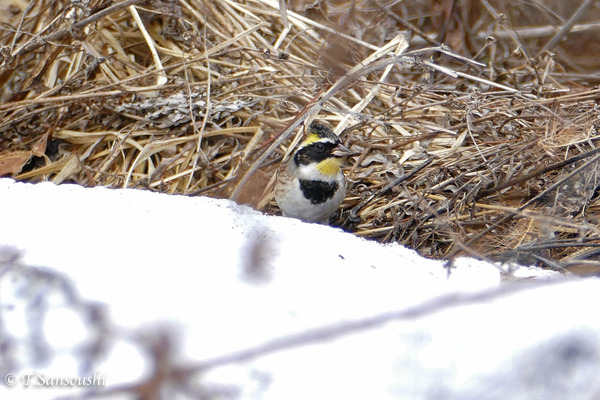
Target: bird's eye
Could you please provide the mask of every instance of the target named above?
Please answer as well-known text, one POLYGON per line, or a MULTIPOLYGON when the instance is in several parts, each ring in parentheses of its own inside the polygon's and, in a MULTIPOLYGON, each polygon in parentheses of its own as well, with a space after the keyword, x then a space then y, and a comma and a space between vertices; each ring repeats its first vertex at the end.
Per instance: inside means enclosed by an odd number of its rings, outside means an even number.
POLYGON ((322 143, 319 142, 315 144, 315 147, 318 152, 323 152, 325 149, 325 145, 322 143))

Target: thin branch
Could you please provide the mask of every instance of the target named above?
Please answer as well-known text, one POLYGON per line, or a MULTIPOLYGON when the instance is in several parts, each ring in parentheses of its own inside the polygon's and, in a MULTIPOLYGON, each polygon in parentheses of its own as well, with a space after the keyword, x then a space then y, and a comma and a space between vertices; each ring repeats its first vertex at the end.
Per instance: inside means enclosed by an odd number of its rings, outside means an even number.
POLYGON ((570 32, 572 28, 575 24, 595 1, 596 0, 584 0, 580 6, 572 16, 562 28, 554 36, 551 40, 547 42, 542 49, 538 52, 538 56, 543 53, 555 47, 562 38, 570 32))
POLYGON ((72 34, 81 30, 88 25, 101 19, 106 16, 130 6, 144 2, 145 0, 126 0, 124 1, 110 6, 80 21, 74 23, 69 29, 65 29, 40 37, 39 36, 23 45, 12 54, 12 57, 16 57, 22 53, 30 52, 44 45, 49 42, 59 41, 72 34))

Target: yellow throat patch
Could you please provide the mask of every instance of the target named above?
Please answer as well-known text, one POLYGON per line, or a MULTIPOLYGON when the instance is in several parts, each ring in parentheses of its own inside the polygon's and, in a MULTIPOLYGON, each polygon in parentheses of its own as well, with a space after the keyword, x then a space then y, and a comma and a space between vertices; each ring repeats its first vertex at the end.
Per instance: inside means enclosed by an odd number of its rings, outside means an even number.
POLYGON ((317 164, 317 170, 321 173, 327 176, 333 176, 337 175, 340 169, 343 159, 335 157, 325 159, 317 164))

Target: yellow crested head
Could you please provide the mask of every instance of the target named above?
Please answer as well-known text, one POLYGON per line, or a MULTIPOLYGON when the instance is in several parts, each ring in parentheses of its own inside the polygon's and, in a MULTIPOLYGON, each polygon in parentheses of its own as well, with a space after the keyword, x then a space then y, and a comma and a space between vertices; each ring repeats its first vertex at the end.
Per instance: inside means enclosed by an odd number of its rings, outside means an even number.
POLYGON ((306 137, 301 143, 299 147, 301 148, 309 145, 316 142, 320 141, 322 138, 318 135, 314 133, 309 133, 306 137))
POLYGON ((324 175, 329 176, 334 176, 338 174, 343 161, 341 158, 336 157, 332 157, 321 161, 317 164, 317 170, 324 175))

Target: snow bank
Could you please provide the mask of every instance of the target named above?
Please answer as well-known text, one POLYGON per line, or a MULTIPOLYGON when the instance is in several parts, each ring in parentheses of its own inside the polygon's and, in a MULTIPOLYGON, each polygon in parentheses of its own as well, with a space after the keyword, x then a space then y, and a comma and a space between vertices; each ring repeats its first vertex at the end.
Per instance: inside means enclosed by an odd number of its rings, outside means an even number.
POLYGON ((0 388, 0 398, 46 399, 60 396, 108 393, 109 398, 137 398, 144 387, 166 399, 216 395, 234 399, 374 398, 379 399, 593 399, 600 395, 600 326, 595 309, 600 297, 600 284, 596 279, 576 280, 535 268, 488 264, 472 259, 458 259, 449 275, 442 262, 425 259, 400 246, 382 246, 329 227, 265 215, 225 200, 173 196, 135 190, 86 189, 75 185, 25 184, 0 178, 0 201, 4 210, 0 224, 0 373, 7 385, 0 388))

